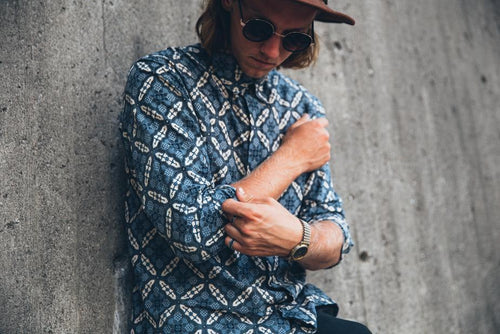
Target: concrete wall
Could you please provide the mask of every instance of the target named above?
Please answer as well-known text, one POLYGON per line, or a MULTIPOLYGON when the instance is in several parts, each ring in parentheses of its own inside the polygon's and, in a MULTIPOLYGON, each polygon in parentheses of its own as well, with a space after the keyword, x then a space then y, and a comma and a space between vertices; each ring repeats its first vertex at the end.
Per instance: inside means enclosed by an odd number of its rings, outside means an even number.
MULTIPOLYGON (((338 190, 343 196, 357 246, 340 267, 311 274, 311 279, 341 303, 341 316, 364 321, 377 333, 500 333, 500 127, 500 2, 495 0, 347 1, 329 1, 358 19, 356 27, 316 25, 323 44, 320 60, 313 69, 290 73, 323 99, 331 121, 334 157, 332 165, 338 190)), ((1 0, 0 13, 0 333, 123 333, 126 314, 127 259, 124 254, 124 236, 121 228, 123 179, 121 151, 116 118, 121 109, 121 94, 129 66, 137 57, 170 45, 182 45, 196 40, 193 27, 201 7, 200 1, 63 0, 43 1, 1 0)))

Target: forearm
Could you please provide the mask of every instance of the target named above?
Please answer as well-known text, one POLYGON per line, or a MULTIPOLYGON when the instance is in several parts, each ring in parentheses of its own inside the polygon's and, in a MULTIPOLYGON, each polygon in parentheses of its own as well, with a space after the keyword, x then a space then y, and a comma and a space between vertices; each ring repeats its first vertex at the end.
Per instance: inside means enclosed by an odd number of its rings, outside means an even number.
MULTIPOLYGON (((225 230, 227 234, 225 242, 230 248, 250 256, 279 256, 285 258, 289 256, 293 248, 299 244, 303 238, 303 226, 300 220, 278 202, 270 197, 262 198, 257 197, 250 201, 245 191, 238 189, 237 194, 238 200, 230 199, 223 203, 222 208, 226 214, 236 217, 230 224, 225 225, 225 230)), ((311 224, 311 232, 308 252, 304 258, 298 261, 305 269, 316 270, 331 267, 339 262, 344 241, 344 233, 336 222, 325 220, 311 224)))
POLYGON ((298 163, 298 159, 289 158, 293 156, 293 152, 289 152, 287 147, 282 146, 272 155, 258 166, 254 171, 242 179, 232 184, 236 188, 243 188, 248 195, 252 198, 261 197, 271 197, 277 200, 281 195, 302 172, 305 169, 298 163))
POLYGON ((302 260, 298 261, 305 269, 312 270, 317 270, 327 268, 337 264, 340 260, 341 252, 344 240, 344 235, 341 228, 336 224, 330 221, 322 221, 311 224, 311 239, 309 249, 307 255, 302 260))
POLYGON ((235 188, 242 187, 251 197, 269 197, 278 199, 281 195, 292 183, 298 176, 305 172, 309 172, 318 169, 329 161, 330 157, 330 152, 329 135, 326 129, 328 122, 325 117, 311 120, 306 113, 290 127, 287 131, 278 150, 262 163, 249 175, 233 184, 235 188))

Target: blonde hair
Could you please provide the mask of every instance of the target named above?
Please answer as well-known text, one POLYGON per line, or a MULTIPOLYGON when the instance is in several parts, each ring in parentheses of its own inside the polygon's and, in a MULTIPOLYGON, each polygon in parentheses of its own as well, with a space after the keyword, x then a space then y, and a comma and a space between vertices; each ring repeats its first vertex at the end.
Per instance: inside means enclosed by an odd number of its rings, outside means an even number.
MULTIPOLYGON (((196 24, 196 31, 202 45, 210 55, 215 52, 229 49, 230 43, 229 28, 230 30, 230 13, 223 8, 220 0, 205 0, 204 9, 196 24)), ((314 34, 315 43, 312 43, 306 50, 292 54, 279 66, 285 68, 299 69, 307 67, 316 61, 319 53, 319 45, 318 36, 314 34)))

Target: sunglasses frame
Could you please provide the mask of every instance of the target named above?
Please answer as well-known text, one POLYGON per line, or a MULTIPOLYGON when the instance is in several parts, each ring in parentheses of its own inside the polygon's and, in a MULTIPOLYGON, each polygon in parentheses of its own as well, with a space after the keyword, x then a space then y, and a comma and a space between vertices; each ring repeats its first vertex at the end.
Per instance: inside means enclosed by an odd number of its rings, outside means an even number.
POLYGON ((315 43, 314 36, 314 21, 312 22, 311 27, 311 35, 303 32, 290 32, 286 34, 280 34, 276 32, 276 28, 273 23, 268 20, 261 18, 253 18, 243 22, 243 13, 242 9, 241 0, 238 0, 239 9, 240 13, 240 23, 244 37, 248 40, 254 42, 263 42, 269 39, 274 35, 275 35, 281 38, 283 47, 288 51, 294 53, 300 52, 306 50, 310 46, 315 43), (268 37, 262 40, 254 40, 248 37, 247 33, 245 31, 245 26, 250 22, 256 22, 256 21, 264 23, 268 25, 272 28, 272 34, 268 37), (290 35, 298 34, 302 36, 306 36, 311 41, 308 45, 301 49, 293 50, 288 49, 285 45, 285 38, 290 36, 290 35))

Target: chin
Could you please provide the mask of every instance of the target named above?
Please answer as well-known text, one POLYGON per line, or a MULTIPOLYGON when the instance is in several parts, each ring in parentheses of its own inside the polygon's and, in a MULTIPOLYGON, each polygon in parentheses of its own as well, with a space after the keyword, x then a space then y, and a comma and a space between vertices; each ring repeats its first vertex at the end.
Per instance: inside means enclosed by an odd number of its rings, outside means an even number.
POLYGON ((246 68, 242 68, 242 70, 247 76, 255 79, 259 79, 264 77, 272 70, 260 70, 249 68, 251 69, 246 68))

